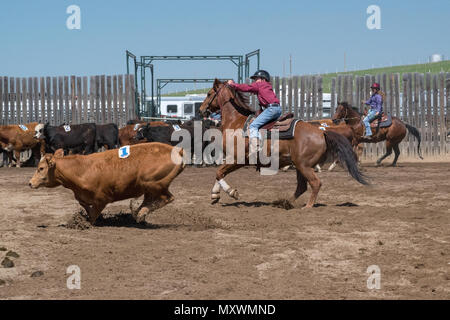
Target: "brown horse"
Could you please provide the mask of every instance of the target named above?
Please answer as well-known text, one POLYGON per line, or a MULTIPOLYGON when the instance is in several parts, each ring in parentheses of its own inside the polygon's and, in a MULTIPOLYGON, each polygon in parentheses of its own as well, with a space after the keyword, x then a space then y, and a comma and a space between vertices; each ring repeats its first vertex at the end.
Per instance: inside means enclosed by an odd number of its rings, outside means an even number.
MULTIPOLYGON (((323 131, 312 125, 302 121, 298 121, 294 130, 294 138, 287 140, 279 140, 279 168, 293 163, 296 167, 297 177, 297 187, 292 200, 294 201, 307 190, 307 182, 312 187, 312 193, 305 207, 311 207, 315 204, 321 183, 313 168, 317 164, 324 161, 329 153, 335 154, 353 178, 362 184, 367 184, 364 177, 358 168, 355 155, 350 144, 346 138, 339 134, 329 131, 323 131)), ((206 116, 210 112, 221 110, 222 118, 222 131, 226 133, 226 129, 238 130, 243 128, 248 116, 254 113, 247 104, 248 101, 243 94, 216 79, 206 98, 199 109, 202 114, 206 116)), ((221 188, 230 196, 236 199, 240 198, 237 191, 229 186, 224 179, 226 175, 244 166, 249 165, 248 153, 249 147, 248 138, 245 138, 245 164, 237 164, 237 143, 234 139, 234 160, 232 164, 226 162, 219 167, 216 174, 216 180, 211 193, 212 203, 218 202, 221 188)), ((265 145, 267 155, 271 155, 270 140, 265 145)), ((223 134, 223 150, 226 151, 226 135, 223 134)))
POLYGON ((400 154, 399 143, 403 140, 406 135, 407 131, 415 136, 418 141, 418 145, 417 149, 419 157, 423 160, 420 149, 421 137, 419 131, 414 127, 404 123, 398 117, 392 117, 392 124, 388 127, 379 128, 378 131, 375 129, 371 138, 367 140, 363 138, 365 131, 364 125, 362 122, 362 117, 364 116, 354 109, 346 102, 339 103, 335 113, 332 118, 334 120, 342 119, 354 129, 355 137, 359 143, 363 142, 368 143, 375 143, 386 140, 386 153, 375 162, 379 166, 383 160, 391 154, 393 149, 395 156, 392 166, 396 166, 397 161, 400 154))

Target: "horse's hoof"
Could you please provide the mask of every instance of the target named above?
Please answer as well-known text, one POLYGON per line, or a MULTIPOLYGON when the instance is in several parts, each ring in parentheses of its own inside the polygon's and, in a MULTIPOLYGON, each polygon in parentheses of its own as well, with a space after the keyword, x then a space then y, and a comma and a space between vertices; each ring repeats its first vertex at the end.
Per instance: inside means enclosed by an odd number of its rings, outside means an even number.
POLYGON ((228 194, 230 195, 228 196, 230 196, 236 200, 239 200, 239 194, 237 190, 235 189, 231 189, 228 194))
POLYGON ((220 198, 214 198, 211 200, 211 204, 213 205, 217 203, 218 203, 220 198))

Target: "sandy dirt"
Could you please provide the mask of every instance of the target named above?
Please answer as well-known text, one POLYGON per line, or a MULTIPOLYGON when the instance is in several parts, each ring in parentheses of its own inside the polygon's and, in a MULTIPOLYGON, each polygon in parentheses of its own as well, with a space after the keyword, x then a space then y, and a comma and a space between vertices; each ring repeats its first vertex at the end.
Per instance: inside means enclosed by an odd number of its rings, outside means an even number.
POLYGON ((15 264, 11 269, 0 266, 0 299, 7 299, 253 299, 419 299, 450 298, 450 163, 400 163, 398 168, 364 166, 364 171, 371 179, 373 185, 366 187, 358 184, 341 170, 320 173, 323 185, 319 197, 319 205, 312 209, 301 209, 309 196, 309 191, 297 200, 293 208, 286 210, 283 201, 294 193, 295 187, 295 170, 269 177, 261 176, 252 168, 244 168, 230 175, 227 182, 240 191, 241 199, 236 201, 223 194, 219 204, 211 205, 209 198, 216 168, 187 168, 170 186, 176 201, 148 216, 146 224, 136 225, 130 215, 129 200, 108 205, 96 226, 90 228, 77 213, 81 210, 70 190, 62 188, 30 190, 28 182, 34 172, 34 168, 0 168, 0 261, 10 252, 8 259, 15 264), (66 285, 69 265, 78 265, 81 271, 81 290, 69 290, 66 285), (380 290, 367 288, 367 267, 377 264, 381 271, 381 286, 380 290))

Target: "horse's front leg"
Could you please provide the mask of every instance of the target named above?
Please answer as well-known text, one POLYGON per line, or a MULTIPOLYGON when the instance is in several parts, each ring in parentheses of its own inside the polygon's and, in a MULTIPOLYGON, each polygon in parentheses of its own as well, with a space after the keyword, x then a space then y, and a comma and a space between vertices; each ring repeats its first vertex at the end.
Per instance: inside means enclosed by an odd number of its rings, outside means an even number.
POLYGON ((220 198, 220 189, 222 189, 231 197, 237 200, 239 197, 237 190, 229 186, 225 180, 225 176, 234 171, 244 166, 245 165, 239 164, 222 164, 218 169, 216 173, 216 180, 211 192, 211 196, 212 204, 214 204, 218 202, 220 198))

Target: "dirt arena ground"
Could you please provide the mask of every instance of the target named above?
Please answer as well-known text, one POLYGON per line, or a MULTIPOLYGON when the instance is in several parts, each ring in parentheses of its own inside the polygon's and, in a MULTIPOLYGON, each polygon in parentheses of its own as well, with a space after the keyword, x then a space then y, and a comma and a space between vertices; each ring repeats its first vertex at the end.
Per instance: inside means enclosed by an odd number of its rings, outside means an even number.
POLYGON ((31 190, 27 185, 34 168, 0 168, 0 261, 12 250, 19 256, 9 258, 15 265, 11 268, 0 267, 0 299, 255 299, 449 299, 450 292, 450 163, 401 163, 398 168, 364 166, 364 172, 371 178, 372 186, 366 187, 357 184, 341 169, 331 173, 320 173, 323 184, 319 197, 319 207, 302 210, 310 191, 298 199, 293 209, 287 210, 276 205, 278 199, 287 199, 295 190, 295 172, 291 171, 271 177, 260 176, 250 167, 229 175, 228 183, 238 188, 242 198, 236 201, 223 194, 220 204, 210 205, 209 196, 214 177, 215 168, 188 168, 173 182, 171 189, 177 200, 147 218, 147 225, 136 225, 129 216, 129 201, 118 202, 107 207, 97 226, 82 230, 68 228, 67 223, 80 208, 70 191, 63 188, 31 190), (81 268, 81 290, 68 290, 66 268, 75 264, 81 268), (378 265, 381 272, 381 289, 367 289, 367 267, 378 265))

